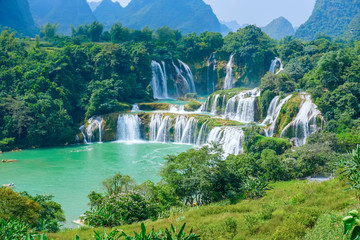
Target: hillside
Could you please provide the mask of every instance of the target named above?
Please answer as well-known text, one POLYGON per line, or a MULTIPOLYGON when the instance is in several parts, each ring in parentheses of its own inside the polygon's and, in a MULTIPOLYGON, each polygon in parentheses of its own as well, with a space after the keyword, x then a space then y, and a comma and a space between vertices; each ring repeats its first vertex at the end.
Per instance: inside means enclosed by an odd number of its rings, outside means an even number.
POLYGON ((124 15, 119 19, 125 26, 137 29, 141 29, 146 26, 148 26, 153 29, 164 26, 165 25, 171 28, 179 30, 185 33, 195 32, 200 33, 204 31, 223 32, 227 32, 228 28, 220 24, 218 19, 210 6, 206 4, 201 0, 132 0, 125 9, 124 15))
POLYGON ((295 34, 295 33, 294 29, 292 25, 287 19, 283 17, 278 17, 280 18, 275 19, 267 25, 261 29, 272 38, 278 40, 283 38, 287 36, 291 36, 295 34))
POLYGON ((65 34, 70 34, 70 23, 75 27, 82 24, 90 23, 96 19, 90 8, 86 0, 29 0, 30 8, 34 18, 35 22, 39 27, 49 22, 52 23, 58 23, 59 25, 58 32, 65 34))
POLYGON ((353 19, 348 26, 347 29, 343 35, 344 38, 348 40, 360 40, 360 11, 353 19))
POLYGON ((15 29, 18 33, 23 34, 27 36, 34 36, 37 31, 36 27, 35 27, 33 19, 29 9, 29 4, 27 0, 12 0, 10 1, 0 0, 0 25, 8 27, 15 29))
POLYGON ((110 0, 103 0, 97 8, 95 9, 94 14, 96 18, 99 22, 103 23, 107 29, 110 29, 113 24, 117 22, 120 18, 124 11, 123 7, 121 6, 119 2, 113 2, 110 0))
MULTIPOLYGON (((280 182, 271 185, 273 189, 268 192, 264 198, 253 200, 243 200, 236 204, 220 203, 202 207, 174 209, 170 217, 154 221, 145 221, 148 232, 154 227, 156 231, 167 228, 172 224, 179 228, 183 223, 187 223, 186 232, 190 231, 191 227, 203 239, 294 239, 298 236, 306 236, 306 240, 335 239, 341 240, 343 230, 341 220, 347 209, 357 206, 351 191, 342 191, 346 187, 345 183, 334 180, 328 182, 318 183, 311 183, 303 181, 280 182)), ((72 239, 76 234, 82 239, 90 239, 94 234, 94 229, 85 227, 81 231, 75 229, 47 235, 56 240, 72 239)), ((135 223, 131 225, 124 225, 119 228, 128 234, 140 231, 140 223, 135 223)), ((101 233, 106 229, 98 229, 101 233)), ((112 231, 108 227, 107 232, 112 231)))
POLYGON ((346 30, 349 24, 358 12, 360 8, 360 0, 317 0, 312 14, 305 24, 301 25, 297 31, 295 36, 304 40, 314 40, 317 34, 324 34, 328 35, 332 37, 336 37, 342 35, 346 30))

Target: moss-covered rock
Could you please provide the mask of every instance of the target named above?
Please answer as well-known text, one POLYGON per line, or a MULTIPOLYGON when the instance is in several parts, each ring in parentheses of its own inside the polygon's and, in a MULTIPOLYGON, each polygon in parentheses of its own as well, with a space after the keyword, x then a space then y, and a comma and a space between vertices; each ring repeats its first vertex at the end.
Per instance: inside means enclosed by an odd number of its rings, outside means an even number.
POLYGON ((289 100, 281 109, 278 119, 276 123, 275 132, 274 136, 280 136, 281 133, 286 126, 295 119, 298 113, 301 106, 302 102, 301 98, 299 94, 294 94, 289 100))
POLYGON ((165 111, 170 109, 170 104, 168 103, 141 103, 137 105, 139 105, 139 109, 145 111, 151 111, 160 110, 165 111))
POLYGON ((198 110, 201 106, 202 104, 199 102, 194 100, 189 102, 184 106, 184 110, 187 111, 194 111, 198 110))

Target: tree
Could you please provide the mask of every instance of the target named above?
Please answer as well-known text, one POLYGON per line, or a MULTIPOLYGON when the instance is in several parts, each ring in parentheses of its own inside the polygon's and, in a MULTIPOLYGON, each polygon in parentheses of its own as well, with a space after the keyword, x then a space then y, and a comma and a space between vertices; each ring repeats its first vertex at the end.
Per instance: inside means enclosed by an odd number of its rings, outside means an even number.
POLYGON ((122 173, 118 173, 111 177, 110 177, 102 182, 103 186, 106 188, 107 194, 111 195, 112 194, 126 193, 132 190, 135 186, 135 180, 130 177, 131 176, 125 175, 120 174, 122 173))
POLYGON ((88 30, 88 35, 89 35, 92 42, 98 42, 100 41, 100 37, 103 31, 104 27, 104 25, 96 21, 95 21, 91 23, 88 30))
POLYGON ((53 39, 56 35, 56 30, 58 29, 59 25, 57 24, 46 23, 45 25, 41 27, 40 32, 40 37, 47 39, 53 39))

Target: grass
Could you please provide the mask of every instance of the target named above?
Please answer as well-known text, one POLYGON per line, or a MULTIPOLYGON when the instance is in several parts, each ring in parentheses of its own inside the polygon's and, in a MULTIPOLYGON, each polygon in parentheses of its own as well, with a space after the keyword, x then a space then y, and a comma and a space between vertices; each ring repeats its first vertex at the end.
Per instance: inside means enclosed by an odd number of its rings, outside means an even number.
MULTIPOLYGON (((327 182, 319 183, 311 183, 307 181, 298 181, 280 182, 270 185, 273 189, 267 192, 265 197, 255 200, 244 200, 234 205, 223 202, 201 207, 177 209, 172 211, 171 217, 154 221, 145 221, 146 228, 150 230, 153 226, 156 230, 168 228, 171 224, 179 228, 186 221, 188 232, 192 227, 195 232, 201 235, 201 239, 238 239, 296 239, 291 236, 301 239, 305 236, 307 240, 324 239, 340 239, 342 234, 341 217, 345 215, 347 210, 359 207, 352 191, 343 191, 346 187, 344 182, 336 179, 327 182)), ((81 229, 65 230, 55 234, 48 234, 49 239, 71 239, 77 234, 82 239, 92 239, 94 229, 82 228, 81 229)), ((125 225, 117 228, 129 233, 140 230, 140 222, 130 225, 125 225)))

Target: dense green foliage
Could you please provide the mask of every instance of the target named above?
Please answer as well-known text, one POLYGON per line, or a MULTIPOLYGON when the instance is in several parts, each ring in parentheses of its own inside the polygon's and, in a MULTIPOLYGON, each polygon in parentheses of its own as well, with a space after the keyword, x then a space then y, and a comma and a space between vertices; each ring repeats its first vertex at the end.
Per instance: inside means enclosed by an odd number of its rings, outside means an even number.
POLYGON ((57 232, 60 228, 61 222, 65 221, 64 213, 60 205, 52 200, 52 196, 44 196, 40 195, 32 196, 26 193, 17 193, 9 188, 0 187, 0 219, 5 220, 1 223, 10 228, 17 226, 25 231, 19 231, 24 232, 30 230, 30 227, 38 231, 57 232))

